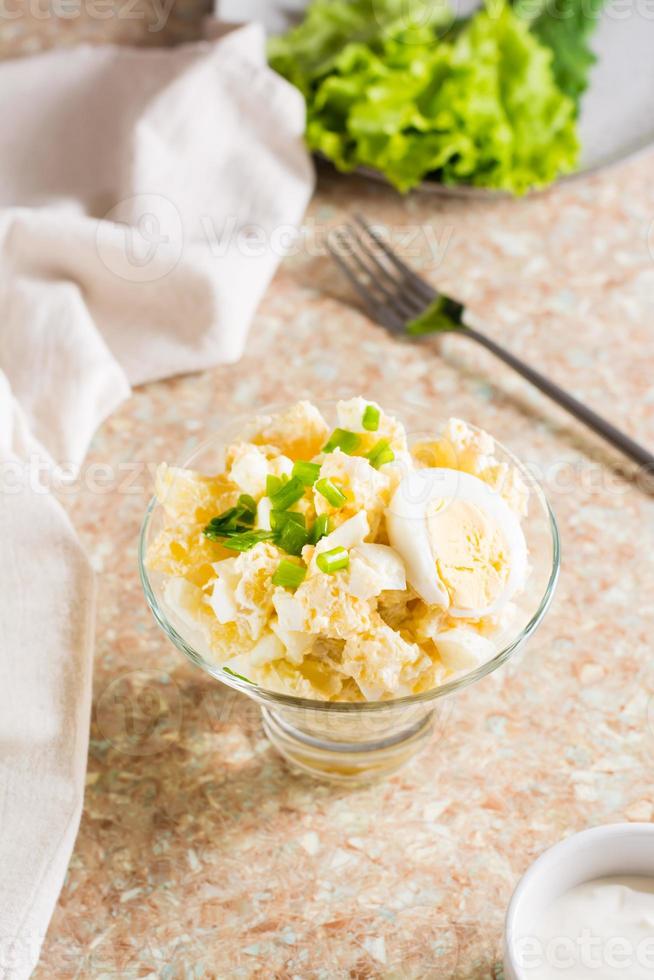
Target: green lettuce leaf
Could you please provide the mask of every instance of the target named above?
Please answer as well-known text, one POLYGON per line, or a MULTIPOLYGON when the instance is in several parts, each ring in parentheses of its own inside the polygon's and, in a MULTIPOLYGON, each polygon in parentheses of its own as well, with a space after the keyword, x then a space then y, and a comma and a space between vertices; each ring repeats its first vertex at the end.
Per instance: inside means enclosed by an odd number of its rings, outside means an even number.
POLYGON ((287 35, 269 39, 269 61, 277 71, 308 95, 315 81, 329 74, 343 48, 350 43, 364 44, 381 51, 382 38, 403 32, 415 43, 429 43, 433 41, 432 25, 449 24, 452 20, 446 0, 313 0, 300 24, 287 35))
POLYGON ((271 64, 304 92, 307 103, 307 144, 326 156, 345 172, 363 164, 379 170, 402 192, 410 189, 428 175, 448 184, 466 184, 503 189, 518 193, 544 186, 576 166, 579 152, 574 102, 557 87, 552 70, 553 53, 532 35, 524 21, 504 4, 479 12, 465 24, 453 24, 448 10, 428 2, 428 13, 415 1, 408 14, 405 0, 314 0, 302 25, 284 38, 274 40, 270 50, 271 64))
POLYGON ((594 32, 605 0, 535 0, 518 0, 515 6, 516 13, 528 23, 533 34, 553 52, 553 70, 555 79, 560 89, 572 98, 578 106, 580 98, 588 85, 590 70, 597 60, 589 45, 590 38, 594 32))

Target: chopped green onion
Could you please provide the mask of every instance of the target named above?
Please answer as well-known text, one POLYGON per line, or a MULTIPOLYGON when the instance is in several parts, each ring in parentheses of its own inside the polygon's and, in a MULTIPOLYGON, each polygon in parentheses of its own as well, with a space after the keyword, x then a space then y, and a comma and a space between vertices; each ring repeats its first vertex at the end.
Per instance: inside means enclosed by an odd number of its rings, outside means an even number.
POLYGON ((273 540, 274 536, 273 532, 258 530, 252 530, 240 534, 236 534, 225 538, 222 543, 225 548, 240 552, 248 551, 262 541, 269 541, 273 540))
POLYGON ((272 531, 281 531, 287 522, 291 521, 303 528, 306 526, 306 520, 303 514, 292 511, 283 511, 273 510, 270 514, 270 522, 272 531))
POLYGON ((305 486, 313 486, 319 476, 320 470, 320 465, 315 463, 304 461, 296 461, 293 466, 292 475, 300 479, 305 486))
POLYGON ((285 474, 280 477, 269 474, 266 478, 266 496, 270 497, 271 495, 282 487, 284 483, 288 481, 288 477, 285 474))
POLYGON ((275 510, 286 510, 296 502, 304 495, 305 489, 304 485, 300 479, 294 476, 268 495, 275 510))
POLYGON ((322 451, 327 453, 339 448, 345 453, 352 454, 359 444, 361 438, 357 434, 351 431, 339 428, 335 428, 328 441, 324 446, 322 451))
POLYGON ((236 505, 228 509, 210 521, 203 532, 207 538, 214 540, 239 534, 252 528, 255 522, 257 505, 253 498, 246 494, 241 494, 236 505))
POLYGON ((293 589, 297 588, 303 581, 307 573, 307 569, 287 559, 282 559, 272 577, 272 581, 273 585, 293 589))
POLYGON ((288 520, 277 534, 275 540, 276 544, 285 551, 290 554, 298 556, 301 554, 303 547, 307 544, 309 536, 305 527, 298 524, 294 521, 288 520))
POLYGON ((328 514, 322 514, 317 517, 311 530, 309 539, 310 543, 314 545, 317 544, 320 539, 329 534, 331 529, 330 524, 330 518, 328 514))
POLYGON ((345 548, 339 546, 329 551, 320 553, 316 559, 318 567, 321 571, 328 574, 332 574, 349 566, 349 555, 345 548))
POLYGON ((223 537, 231 533, 239 533, 249 525, 239 524, 238 515, 238 510, 235 506, 227 510, 220 515, 212 519, 204 529, 203 534, 210 539, 215 539, 223 537))
POLYGON ((371 404, 368 404, 365 409, 362 418, 362 426, 368 431, 378 431, 380 420, 380 410, 375 406, 371 404))
POLYGON ((253 682, 249 679, 242 675, 234 671, 227 666, 223 666, 222 670, 226 673, 234 677, 247 683, 252 684, 253 682))
POLYGON ((383 439, 378 441, 372 449, 366 455, 371 465, 377 469, 381 466, 394 460, 395 456, 393 451, 387 439, 383 439))
POLYGON ((347 500, 346 496, 334 482, 328 478, 324 478, 317 481, 315 488, 333 507, 341 507, 347 500))
POLYGON ((256 518, 257 504, 252 495, 246 494, 241 494, 238 499, 237 506, 241 507, 244 513, 251 514, 253 520, 256 518))

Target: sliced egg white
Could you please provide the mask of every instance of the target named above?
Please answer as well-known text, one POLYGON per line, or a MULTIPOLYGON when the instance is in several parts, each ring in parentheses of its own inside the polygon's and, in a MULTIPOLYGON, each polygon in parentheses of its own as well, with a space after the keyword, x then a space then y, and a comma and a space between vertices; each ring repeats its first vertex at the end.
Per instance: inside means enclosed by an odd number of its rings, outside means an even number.
MULTIPOLYGON (((409 582, 426 603, 442 607, 453 617, 477 619, 498 612, 523 584, 527 568, 527 547, 519 520, 499 494, 483 481, 468 473, 447 468, 424 468, 408 473, 400 483, 386 511, 386 521, 390 543, 404 560, 409 582), (438 521, 433 521, 433 515, 442 515, 455 500, 472 506, 471 512, 482 515, 489 528, 501 535, 508 560, 502 587, 487 605, 480 607, 457 605, 453 603, 447 584, 438 572, 439 562, 445 560, 446 539, 439 540, 438 521)), ((487 574, 493 570, 479 568, 479 575, 487 574)))
POLYGON ((214 612, 219 623, 223 624, 236 621, 238 617, 238 606, 235 595, 235 590, 239 581, 239 574, 235 569, 237 558, 235 557, 216 562, 212 566, 216 573, 211 594, 208 597, 208 602, 214 612))
POLYGON ((471 670, 488 661, 496 654, 497 648, 491 641, 470 629, 458 627, 438 634, 433 638, 440 658, 447 668, 451 670, 471 670))
POLYGON ((304 632, 293 632, 283 629, 278 620, 272 619, 270 625, 271 629, 283 644, 285 658, 295 665, 301 665, 305 655, 313 644, 315 640, 315 636, 304 632))
POLYGON ((350 594, 365 601, 378 595, 383 591, 391 590, 402 591, 406 588, 406 576, 403 562, 399 555, 390 546, 371 543, 364 543, 354 547, 350 553, 348 588, 350 594))
POLYGON ((319 540, 315 550, 315 555, 331 550, 336 547, 342 547, 348 549, 361 544, 370 531, 367 515, 365 511, 359 511, 329 534, 319 540))
POLYGON ((272 503, 269 497, 263 496, 257 504, 256 519, 256 528, 261 530, 270 531, 271 529, 271 519, 272 503))

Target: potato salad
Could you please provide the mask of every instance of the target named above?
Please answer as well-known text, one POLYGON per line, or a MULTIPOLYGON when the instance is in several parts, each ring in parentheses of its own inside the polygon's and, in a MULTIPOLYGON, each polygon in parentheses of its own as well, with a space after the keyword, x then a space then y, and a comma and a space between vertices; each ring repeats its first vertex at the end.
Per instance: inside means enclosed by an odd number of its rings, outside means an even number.
POLYGON ((229 673, 268 690, 309 699, 376 702, 427 691, 493 658, 528 574, 528 552, 521 524, 528 507, 528 490, 516 466, 497 460, 492 436, 453 418, 431 436, 410 446, 403 424, 369 399, 357 397, 336 404, 336 427, 331 429, 319 409, 303 400, 281 413, 255 418, 236 441, 226 447, 221 472, 206 474, 161 464, 157 472, 156 495, 166 518, 148 550, 147 568, 164 576, 163 604, 172 618, 203 639, 203 654, 229 673))

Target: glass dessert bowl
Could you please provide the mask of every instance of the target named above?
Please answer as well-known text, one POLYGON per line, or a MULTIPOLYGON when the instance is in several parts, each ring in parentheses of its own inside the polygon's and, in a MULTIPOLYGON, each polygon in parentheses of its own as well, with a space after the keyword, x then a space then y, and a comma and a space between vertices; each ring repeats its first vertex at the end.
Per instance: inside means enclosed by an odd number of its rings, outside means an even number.
MULTIPOLYGON (((342 783, 359 783, 381 778, 400 768, 430 740, 441 705, 451 696, 502 666, 521 648, 540 623, 554 594, 560 563, 557 523, 539 483, 513 455, 482 431, 455 420, 425 429, 424 412, 408 404, 389 417, 373 401, 353 400, 309 406, 325 429, 309 439, 270 436, 278 419, 295 418, 304 402, 290 408, 264 409, 256 418, 230 418, 177 469, 160 470, 158 492, 147 508, 140 539, 139 564, 144 593, 155 618, 170 640, 199 668, 260 704, 266 735, 293 767, 319 778, 342 783), (322 587, 354 582, 365 602, 344 592, 338 610, 368 617, 370 609, 380 626, 373 657, 383 662, 377 673, 359 660, 346 669, 337 650, 350 648, 339 629, 320 638, 318 627, 305 626, 316 642, 306 654, 273 660, 265 651, 308 635, 284 621, 289 609, 295 617, 312 584, 322 587), (263 642, 241 657, 236 627, 230 634, 228 607, 234 603, 227 573, 244 554, 275 562, 266 601, 274 594, 274 611, 263 642), (185 474, 204 480, 227 506, 189 502, 185 474), (281 476, 259 471, 262 453, 279 453, 266 444, 285 439, 288 455, 274 455, 275 472, 288 468, 281 476), (434 548, 435 534, 439 551, 434 580, 425 577, 425 547, 434 548), (408 656, 401 672, 384 664, 384 636, 389 642, 389 656, 408 656), (395 627, 383 597, 400 597, 402 610, 395 627), (461 546, 478 548, 461 576, 461 546), (345 475, 355 464, 369 482, 358 483, 345 475), (171 511, 182 509, 184 521, 171 531, 171 511), (442 593, 450 604, 447 613, 432 605, 442 593), (522 581, 507 591, 519 565, 522 581), (224 473, 235 493, 225 496, 224 473), (189 565, 188 554, 195 549, 200 557, 189 565), (371 586, 375 573, 386 588, 371 586), (357 492, 366 502, 357 512, 357 492), (213 639, 213 626, 219 635, 219 652, 213 639), (373 485, 384 505, 374 503, 373 485), (485 561, 485 578, 476 573, 485 561)), ((314 615, 326 616, 324 602, 314 615)))

